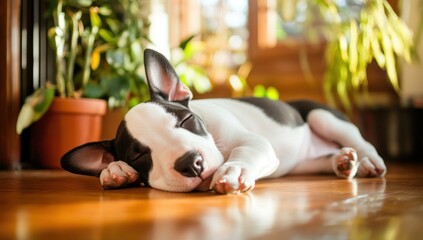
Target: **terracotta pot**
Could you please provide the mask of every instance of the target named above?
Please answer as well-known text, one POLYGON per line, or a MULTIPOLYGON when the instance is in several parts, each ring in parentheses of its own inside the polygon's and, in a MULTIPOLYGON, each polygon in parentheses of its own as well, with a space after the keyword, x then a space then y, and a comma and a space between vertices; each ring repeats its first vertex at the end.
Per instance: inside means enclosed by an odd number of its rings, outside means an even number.
POLYGON ((107 108, 106 101, 97 99, 85 99, 55 98, 51 106, 47 112, 39 121, 34 124, 32 138, 34 149, 35 160, 38 166, 45 168, 60 168, 60 159, 66 152, 75 147, 88 142, 99 141, 101 136, 102 122, 102 117, 105 113, 107 108))

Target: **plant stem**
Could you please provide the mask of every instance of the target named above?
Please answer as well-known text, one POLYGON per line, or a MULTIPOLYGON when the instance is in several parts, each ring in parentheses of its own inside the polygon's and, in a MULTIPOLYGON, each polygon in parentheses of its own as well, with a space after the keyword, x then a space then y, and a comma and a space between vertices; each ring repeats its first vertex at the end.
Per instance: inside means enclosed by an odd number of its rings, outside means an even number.
POLYGON ((62 64, 64 54, 65 36, 66 28, 64 12, 62 10, 63 1, 59 0, 54 18, 56 26, 54 39, 56 47, 55 51, 56 73, 56 82, 58 91, 61 97, 66 97, 66 91, 65 80, 63 75, 64 71, 62 64))
POLYGON ((82 88, 88 83, 90 76, 91 70, 90 65, 91 61, 91 57, 95 40, 96 35, 99 29, 98 27, 94 26, 93 26, 89 35, 88 40, 86 52, 85 57, 85 61, 83 69, 82 88))
POLYGON ((71 16, 72 22, 72 34, 71 41, 69 49, 69 57, 68 61, 66 82, 67 90, 67 94, 68 96, 72 96, 74 92, 74 86, 73 75, 76 56, 77 50, 77 45, 79 36, 78 29, 78 23, 81 18, 83 12, 79 11, 77 12, 71 16))

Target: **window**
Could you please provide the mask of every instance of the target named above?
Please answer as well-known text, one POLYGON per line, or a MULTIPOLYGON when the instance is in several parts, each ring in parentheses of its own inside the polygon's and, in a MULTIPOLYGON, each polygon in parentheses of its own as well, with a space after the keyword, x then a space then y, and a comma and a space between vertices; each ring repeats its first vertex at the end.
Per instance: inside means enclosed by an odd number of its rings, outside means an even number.
MULTIPOLYGON (((248 55, 253 67, 248 79, 249 85, 262 84, 266 86, 274 86, 279 90, 281 98, 285 100, 303 98, 326 102, 322 87, 324 74, 326 69, 325 62, 325 22, 335 21, 328 16, 323 16, 317 6, 313 5, 314 1, 300 0, 249 0, 249 42, 248 55)), ((370 81, 370 91, 372 95, 385 101, 398 100, 387 80, 385 73, 376 66, 371 66, 368 70, 368 77, 370 81)), ((334 0, 339 7, 342 15, 341 21, 357 17, 362 5, 362 1, 356 0, 334 0)), ((395 0, 390 4, 397 4, 395 0)))

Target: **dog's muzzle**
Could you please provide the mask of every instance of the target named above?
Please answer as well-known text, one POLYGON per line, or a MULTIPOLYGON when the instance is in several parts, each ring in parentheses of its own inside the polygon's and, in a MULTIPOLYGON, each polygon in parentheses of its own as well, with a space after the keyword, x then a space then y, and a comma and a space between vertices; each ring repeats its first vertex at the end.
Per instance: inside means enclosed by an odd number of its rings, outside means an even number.
POLYGON ((200 177, 200 176, 204 169, 203 162, 203 157, 196 151, 189 151, 179 158, 176 161, 174 165, 174 169, 182 175, 186 177, 200 177))

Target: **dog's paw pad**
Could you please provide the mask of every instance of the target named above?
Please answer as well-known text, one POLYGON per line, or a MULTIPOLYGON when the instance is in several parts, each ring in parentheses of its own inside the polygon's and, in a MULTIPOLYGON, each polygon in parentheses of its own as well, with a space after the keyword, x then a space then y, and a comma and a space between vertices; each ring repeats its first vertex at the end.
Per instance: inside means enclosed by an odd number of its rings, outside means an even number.
POLYGON ((111 189, 123 187, 138 180, 138 172, 126 163, 122 161, 117 161, 109 164, 107 168, 102 170, 99 178, 102 185, 104 189, 111 189))
POLYGON ((236 194, 241 192, 245 192, 249 191, 253 189, 255 185, 255 180, 250 175, 247 170, 241 167, 235 166, 223 166, 215 173, 210 187, 216 192, 222 194, 236 194))
POLYGON ((129 180, 129 178, 124 176, 120 176, 114 175, 109 174, 109 176, 101 178, 101 183, 104 189, 112 189, 122 187, 128 184, 129 180))
MULTIPOLYGON (((358 170, 357 176, 360 177, 383 177, 386 173, 387 170, 385 165, 383 164, 376 164, 367 156, 361 159, 361 161, 360 166, 358 170)), ((371 159, 375 159, 377 158, 373 158, 371 159)))
POLYGON ((237 184, 233 184, 229 182, 225 179, 222 179, 215 184, 212 189, 216 192, 222 194, 237 194, 242 192, 246 192, 251 190, 254 188, 255 182, 253 181, 246 181, 240 178, 237 184))
POLYGON ((359 177, 382 177, 386 174, 387 170, 386 166, 383 161, 382 157, 380 157, 376 151, 373 146, 363 146, 365 147, 360 147, 356 148, 360 159, 360 164, 357 175, 359 177))
POLYGON ((332 164, 333 169, 336 175, 340 177, 347 178, 352 178, 356 175, 358 168, 359 164, 358 157, 356 150, 352 148, 346 147, 345 147, 341 149, 339 153, 334 156, 332 164))

